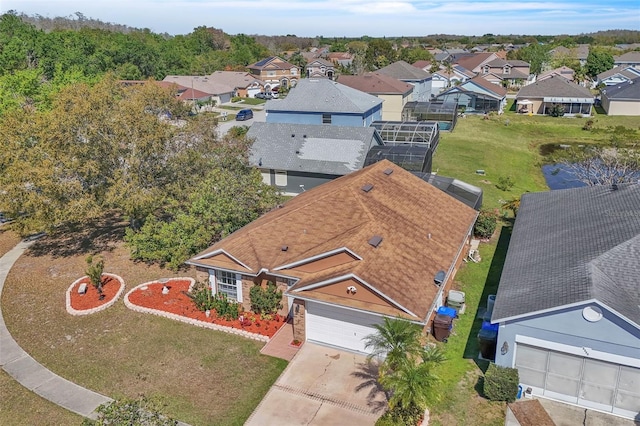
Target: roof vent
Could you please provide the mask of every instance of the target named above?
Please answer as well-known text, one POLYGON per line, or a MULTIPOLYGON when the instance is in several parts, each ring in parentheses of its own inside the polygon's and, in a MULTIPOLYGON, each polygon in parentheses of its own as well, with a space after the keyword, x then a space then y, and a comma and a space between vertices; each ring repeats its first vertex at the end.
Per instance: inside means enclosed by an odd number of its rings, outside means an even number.
POLYGON ((283 245, 281 248, 281 251, 286 252, 288 250, 288 246, 287 245, 283 245))
POLYGON ((292 139, 294 136, 295 138, 295 134, 291 134, 292 139))
POLYGON ((618 190, 618 186, 617 183, 613 183, 611 186, 612 190, 614 191, 618 190))
POLYGON ((393 172, 393 169, 389 168, 388 168, 384 170, 383 173, 388 176, 389 174, 390 176, 393 172))
POLYGON ((306 140, 307 136, 306 133, 305 135, 304 133, 303 138, 305 138, 306 140))
POLYGON ((371 191, 374 187, 374 185, 372 184, 366 184, 361 187, 362 191, 367 192, 367 193, 371 191))
POLYGON ((383 239, 381 236, 375 235, 367 242, 370 244, 370 245, 377 248, 379 246, 383 239))
POLYGON ((437 272, 434 278, 434 283, 438 286, 439 286, 444 282, 445 276, 445 272, 442 270, 441 270, 437 272))

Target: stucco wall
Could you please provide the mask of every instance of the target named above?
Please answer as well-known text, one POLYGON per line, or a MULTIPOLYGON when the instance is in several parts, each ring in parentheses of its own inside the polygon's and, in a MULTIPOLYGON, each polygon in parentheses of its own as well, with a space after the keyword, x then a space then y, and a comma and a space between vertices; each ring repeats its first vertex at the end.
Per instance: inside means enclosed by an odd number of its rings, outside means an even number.
POLYGON ((640 116, 640 101, 610 101, 608 98, 604 97, 602 99, 602 105, 608 115, 636 116, 640 116))
POLYGON ((378 95, 378 99, 379 98, 383 100, 382 116, 382 120, 387 121, 402 121, 402 111, 404 106, 407 101, 408 97, 404 97, 403 95, 396 94, 394 95, 378 95))

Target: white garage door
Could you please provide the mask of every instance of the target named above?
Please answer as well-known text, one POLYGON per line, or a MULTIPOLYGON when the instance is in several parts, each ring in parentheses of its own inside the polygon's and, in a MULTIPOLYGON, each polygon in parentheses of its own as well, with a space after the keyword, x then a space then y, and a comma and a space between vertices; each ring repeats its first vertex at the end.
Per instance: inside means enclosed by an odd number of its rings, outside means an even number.
POLYGON ((368 314, 311 302, 306 302, 306 335, 308 340, 360 352, 369 353, 371 348, 365 350, 363 338, 377 331, 371 325, 383 322, 380 317, 368 314))
POLYGON ((520 382, 526 385, 535 387, 542 395, 588 407, 611 412, 627 417, 633 418, 640 410, 640 369, 608 362, 587 358, 528 345, 517 344, 516 367, 519 371, 520 382))

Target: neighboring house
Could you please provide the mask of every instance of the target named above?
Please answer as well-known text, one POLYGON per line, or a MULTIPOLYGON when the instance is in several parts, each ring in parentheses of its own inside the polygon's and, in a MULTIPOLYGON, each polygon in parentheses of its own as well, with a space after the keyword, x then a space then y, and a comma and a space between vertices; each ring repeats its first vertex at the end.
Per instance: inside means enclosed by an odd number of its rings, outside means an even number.
POLYGON ((424 71, 428 73, 430 73, 431 67, 433 66, 433 62, 431 61, 423 60, 419 60, 412 64, 413 66, 423 70, 424 71))
POLYGON ((381 120, 382 100, 376 97, 336 82, 322 78, 320 79, 302 79, 295 88, 291 89, 286 98, 267 101, 266 106, 266 122, 273 123, 319 124, 343 126, 367 127, 374 121, 381 120))
POLYGON ((162 81, 172 83, 187 89, 187 92, 184 96, 188 99, 194 99, 204 101, 213 101, 218 105, 229 102, 235 94, 235 87, 214 80, 208 76, 190 76, 168 75, 162 81), (207 96, 200 96, 203 94, 207 96))
POLYGON ((260 169, 264 182, 277 188, 286 195, 295 195, 342 176, 363 168, 366 156, 370 149, 383 143, 375 129, 368 127, 351 127, 255 122, 248 131, 247 137, 253 139, 249 160, 250 164, 260 169))
POLYGON ((493 52, 481 52, 459 58, 456 62, 456 64, 474 73, 474 74, 481 74, 483 71, 483 66, 495 60, 499 60, 499 57, 493 52))
POLYGON ((428 331, 436 310, 440 307, 468 250, 477 211, 390 162, 383 160, 368 167, 304 192, 215 244, 187 262, 196 268, 199 279, 209 282, 214 292, 220 292, 242 303, 246 310, 250 305, 249 294, 252 286, 269 281, 275 282, 284 292, 283 305, 292 318, 294 340, 309 341, 360 353, 370 352, 363 339, 376 332, 374 325, 381 324, 384 318, 403 318, 418 324, 428 331))
POLYGON ((332 52, 327 54, 327 59, 332 62, 336 64, 347 68, 351 66, 353 61, 353 54, 346 52, 332 52))
POLYGON ((492 83, 480 76, 477 76, 438 95, 435 99, 447 103, 457 102, 458 109, 463 109, 463 113, 486 113, 491 111, 502 112, 507 101, 506 97, 507 93, 507 89, 492 83))
POLYGON ((306 74, 308 78, 328 78, 332 80, 335 78, 336 75, 335 64, 327 60, 321 58, 317 58, 312 60, 307 64, 306 69, 306 74))
POLYGON ((423 70, 417 68, 404 61, 397 61, 385 67, 381 68, 376 71, 377 73, 386 75, 414 86, 413 92, 411 96, 411 100, 420 102, 424 102, 429 100, 431 93, 431 74, 423 70))
POLYGON ((637 420, 640 409, 640 218, 640 183, 612 186, 595 186, 523 194, 508 249, 491 318, 492 323, 499 324, 495 363, 500 366, 518 368, 520 385, 535 396, 544 397, 637 420))
POLYGON ((242 97, 253 97, 264 89, 264 83, 260 80, 255 78, 250 74, 246 72, 226 71, 216 71, 209 76, 211 80, 235 88, 235 96, 242 97))
POLYGON ((575 71, 567 66, 563 66, 558 68, 541 73, 537 76, 536 81, 541 81, 553 76, 557 76, 562 77, 566 79, 571 82, 574 82, 575 71))
POLYGON ((288 62, 276 56, 266 58, 247 67, 252 76, 264 82, 265 84, 265 90, 269 91, 275 87, 281 86, 286 88, 295 86, 300 77, 300 71, 297 66, 288 62))
POLYGON ((565 115, 573 115, 580 114, 586 116, 591 115, 591 110, 594 103, 594 98, 589 89, 568 81, 564 78, 557 76, 552 76, 547 79, 530 84, 521 88, 516 95, 517 111, 538 114, 549 114, 554 106, 559 105, 563 106, 565 115))
POLYGON ((337 82, 352 88, 369 94, 377 97, 383 100, 382 109, 382 120, 397 121, 401 120, 402 112, 405 105, 410 99, 414 86, 384 74, 376 73, 367 73, 363 75, 342 75, 338 77, 337 82))
POLYGON ((640 77, 636 77, 635 79, 621 83, 616 86, 609 86, 601 91, 601 104, 607 115, 640 116, 640 77))
POLYGON ((572 48, 568 48, 563 46, 558 46, 554 48, 549 51, 550 57, 553 59, 560 59, 567 58, 579 60, 580 66, 585 66, 586 64, 590 49, 590 46, 587 44, 581 44, 572 48))
POLYGON ((578 44, 574 50, 575 51, 575 55, 579 62, 581 66, 585 66, 587 62, 588 57, 590 50, 590 46, 587 44, 578 44))
POLYGON ((487 80, 495 84, 502 85, 508 87, 519 87, 523 85, 529 80, 530 74, 530 64, 524 61, 518 60, 512 60, 494 59, 493 61, 487 62, 480 66, 480 74, 487 80))
POLYGON ((640 68, 637 69, 627 65, 623 66, 618 66, 612 69, 599 74, 597 76, 595 84, 596 87, 602 85, 609 86, 613 86, 617 85, 621 83, 628 82, 640 76, 640 68))

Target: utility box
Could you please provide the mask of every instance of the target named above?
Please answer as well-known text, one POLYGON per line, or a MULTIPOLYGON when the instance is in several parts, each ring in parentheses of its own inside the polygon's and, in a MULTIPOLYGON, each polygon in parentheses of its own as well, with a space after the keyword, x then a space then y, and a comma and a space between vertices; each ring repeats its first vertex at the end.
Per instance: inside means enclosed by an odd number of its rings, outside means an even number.
POLYGON ((452 290, 448 292, 447 302, 447 306, 456 309, 457 313, 459 314, 463 307, 465 302, 465 293, 460 291, 452 290))

